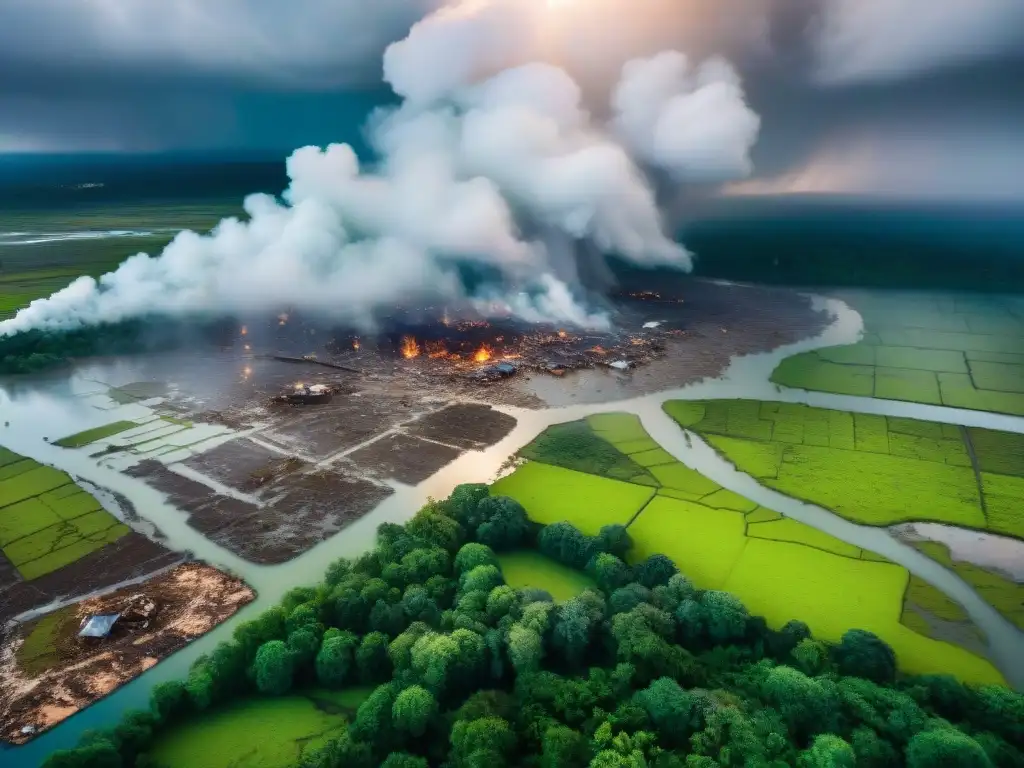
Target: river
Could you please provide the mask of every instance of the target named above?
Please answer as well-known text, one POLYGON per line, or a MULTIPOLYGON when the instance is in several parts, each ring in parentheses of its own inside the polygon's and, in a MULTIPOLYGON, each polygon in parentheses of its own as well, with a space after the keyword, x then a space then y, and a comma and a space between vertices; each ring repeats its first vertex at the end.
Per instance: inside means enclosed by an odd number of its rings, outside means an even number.
POLYGON ((93 378, 76 375, 47 386, 10 394, 0 388, 0 412, 3 421, 0 443, 24 455, 65 470, 77 478, 112 490, 128 499, 139 514, 161 530, 168 547, 186 552, 244 578, 258 593, 257 600, 228 621, 120 689, 25 746, 0 752, 5 768, 28 768, 39 765, 53 750, 73 746, 83 731, 115 723, 126 710, 146 707, 150 690, 155 683, 183 677, 194 659, 230 637, 234 626, 275 603, 290 587, 317 582, 330 562, 341 556, 356 555, 372 545, 376 528, 383 522, 404 522, 430 497, 444 497, 459 483, 495 480, 505 460, 549 425, 603 412, 626 411, 638 414, 649 434, 679 460, 731 490, 854 545, 876 552, 907 568, 961 604, 989 640, 992 659, 1015 688, 1024 689, 1024 634, 983 601, 966 582, 883 529, 854 524, 820 507, 800 502, 762 486, 721 458, 699 439, 686 440, 685 434, 660 408, 669 399, 745 398, 791 402, 866 413, 934 420, 1024 433, 1024 418, 933 406, 782 389, 768 381, 772 371, 782 358, 813 349, 857 341, 864 327, 858 313, 837 299, 821 300, 835 319, 821 335, 765 353, 736 358, 722 376, 677 389, 628 400, 536 410, 500 408, 517 419, 517 425, 506 438, 485 451, 469 451, 415 488, 395 484, 395 492, 372 512, 329 540, 284 565, 261 566, 248 563, 210 541, 186 524, 186 514, 167 503, 163 495, 77 451, 64 450, 44 441, 122 418, 137 418, 146 412, 142 406, 131 405, 101 414, 89 403, 88 393, 102 391, 93 378))

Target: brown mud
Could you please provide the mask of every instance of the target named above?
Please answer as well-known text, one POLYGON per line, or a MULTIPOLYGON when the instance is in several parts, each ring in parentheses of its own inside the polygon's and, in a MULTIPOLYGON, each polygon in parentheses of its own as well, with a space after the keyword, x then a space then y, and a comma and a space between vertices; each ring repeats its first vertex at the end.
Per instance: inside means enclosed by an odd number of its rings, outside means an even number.
POLYGON ((28 622, 8 633, 0 647, 0 739, 13 744, 22 744, 105 696, 230 617, 256 597, 245 583, 204 564, 186 563, 142 583, 65 607, 54 615, 28 622), (154 615, 146 621, 118 621, 107 638, 79 638, 80 622, 92 615, 123 612, 129 598, 140 594, 157 605, 154 615))

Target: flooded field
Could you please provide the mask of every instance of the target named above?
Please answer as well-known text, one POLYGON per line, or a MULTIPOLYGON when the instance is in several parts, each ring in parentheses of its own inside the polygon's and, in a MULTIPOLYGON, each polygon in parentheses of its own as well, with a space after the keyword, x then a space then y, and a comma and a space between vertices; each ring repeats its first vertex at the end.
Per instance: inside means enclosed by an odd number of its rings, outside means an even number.
MULTIPOLYGON (((682 307, 697 307, 676 334, 665 334, 660 355, 627 370, 600 366, 560 374, 523 368, 506 378, 486 382, 457 374, 429 356, 372 358, 365 348, 332 357, 359 373, 326 367, 313 361, 289 362, 258 356, 282 350, 260 347, 253 332, 231 348, 93 362, 65 375, 0 383, 0 444, 130 502, 133 535, 175 556, 201 560, 237 576, 257 592, 257 600, 232 619, 41 738, 8 754, 14 765, 33 765, 48 751, 73 743, 79 733, 143 703, 153 683, 182 676, 191 660, 229 634, 235 622, 276 601, 289 587, 317 581, 331 559, 365 550, 381 522, 407 520, 427 498, 444 496, 459 482, 490 482, 501 473, 508 458, 547 426, 610 410, 638 413, 645 428, 670 454, 724 486, 797 520, 898 563, 957 602, 987 638, 986 652, 1013 685, 1024 686, 1024 635, 980 597, 968 583, 886 529, 854 524, 823 508, 800 502, 760 485, 678 428, 660 408, 665 399, 753 398, 1023 432, 1024 419, 985 412, 782 388, 768 379, 781 359, 820 348, 857 343, 864 328, 859 314, 844 304, 787 291, 700 283, 682 307), (303 406, 271 405, 270 397, 298 382, 333 384, 342 390, 327 404, 303 406), (137 425, 73 448, 58 447, 55 441, 121 420, 137 425)), ((652 302, 644 322, 662 322, 665 309, 652 302)), ((308 342, 283 350, 299 357, 312 351, 308 342)))

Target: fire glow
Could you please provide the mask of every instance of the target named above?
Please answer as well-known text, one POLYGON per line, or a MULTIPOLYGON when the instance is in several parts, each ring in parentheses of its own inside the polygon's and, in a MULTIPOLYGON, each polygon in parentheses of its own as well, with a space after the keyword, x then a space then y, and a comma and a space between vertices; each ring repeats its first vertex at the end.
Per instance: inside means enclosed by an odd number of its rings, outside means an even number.
POLYGON ((419 344, 415 338, 411 336, 403 336, 401 342, 401 353, 404 358, 409 359, 418 357, 421 353, 421 349, 419 344))
POLYGON ((486 344, 482 344, 474 354, 473 360, 478 363, 482 363, 490 361, 493 355, 491 348, 486 344))

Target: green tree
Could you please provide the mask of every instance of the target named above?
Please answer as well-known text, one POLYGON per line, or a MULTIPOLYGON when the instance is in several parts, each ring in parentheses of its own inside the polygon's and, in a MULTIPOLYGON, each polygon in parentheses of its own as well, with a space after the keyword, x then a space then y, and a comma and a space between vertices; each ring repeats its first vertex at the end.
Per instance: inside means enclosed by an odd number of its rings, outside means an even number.
POLYGON ((513 666, 519 674, 539 670, 544 653, 543 640, 537 632, 517 622, 510 629, 508 639, 508 650, 509 658, 513 666))
POLYGON ((834 649, 841 674, 866 678, 878 683, 891 683, 895 678, 896 666, 896 657, 891 647, 871 632, 858 629, 852 629, 843 634, 840 644, 834 649))
POLYGON ((115 746, 110 741, 102 740, 88 745, 66 750, 59 750, 52 753, 43 764, 43 768, 122 768, 123 761, 115 746))
POLYGON ((427 727, 438 711, 438 703, 432 694, 421 686, 414 685, 402 691, 395 699, 392 709, 392 722, 397 729, 413 737, 418 737, 423 735, 427 727))
POLYGON ((667 584, 671 577, 678 573, 678 569, 672 561, 664 555, 656 554, 650 556, 636 566, 637 580, 643 585, 651 589, 661 585, 667 584))
POLYGON ((707 631, 712 642, 719 644, 734 642, 743 638, 746 631, 748 616, 747 610, 740 600, 730 593, 720 591, 708 590, 701 594, 700 601, 704 609, 707 631))
POLYGON ((529 537, 530 525, 524 508, 516 501, 508 497, 497 497, 489 496, 480 501, 477 506, 477 513, 483 520, 474 533, 476 540, 499 552, 518 548, 529 537))
POLYGON ((500 570, 492 565, 480 565, 467 572, 463 573, 460 579, 460 587, 463 592, 481 591, 486 595, 494 588, 503 584, 504 579, 500 570))
POLYGON ((454 724, 450 736, 452 748, 451 755, 453 764, 458 767, 469 766, 482 768, 489 765, 497 767, 506 765, 508 756, 512 755, 516 742, 515 735, 508 722, 495 716, 468 721, 462 719, 454 724))
POLYGON ((460 548, 455 558, 454 569, 457 574, 462 574, 482 565, 488 565, 500 567, 497 556, 491 548, 483 544, 470 542, 460 548))
POLYGON ((344 632, 338 635, 325 637, 315 659, 315 666, 318 683, 327 687, 338 688, 351 683, 355 678, 355 655, 360 642, 357 636, 350 632, 344 632))
POLYGON ((381 764, 381 768, 429 768, 429 763, 425 758, 413 755, 403 752, 392 752, 381 764))
POLYGON ((152 690, 150 700, 151 707, 156 715, 164 722, 170 722, 181 716, 188 710, 188 694, 184 683, 177 681, 166 681, 155 685, 152 690))
POLYGON ((392 663, 388 652, 389 640, 386 636, 378 632, 372 632, 363 636, 355 655, 355 659, 360 681, 365 684, 370 683, 378 683, 390 678, 392 670, 392 663))
POLYGON ((550 727, 544 732, 543 738, 540 764, 541 768, 582 768, 588 764, 591 756, 591 752, 587 739, 580 733, 563 725, 558 724, 550 727))
POLYGON ((451 553, 457 552, 465 540, 466 533, 462 526, 454 519, 444 514, 436 505, 428 504, 415 515, 406 526, 407 533, 451 553))
POLYGON ((610 593, 626 584, 631 579, 631 569, 616 556, 605 553, 598 553, 592 557, 586 566, 586 571, 594 580, 603 591, 610 593))
POLYGON ((613 555, 621 560, 625 560, 628 553, 632 547, 633 543, 626 527, 620 524, 612 524, 601 527, 594 545, 600 551, 613 555))
POLYGON ((631 583, 612 592, 608 601, 609 611, 613 614, 628 612, 638 605, 651 599, 652 595, 651 591, 638 583, 631 583))
POLYGON ((475 530, 481 521, 477 515, 477 509, 479 502, 488 497, 490 490, 486 484, 461 484, 455 488, 444 504, 444 508, 451 516, 468 529, 475 530))
POLYGON ((351 731, 354 738, 375 746, 378 751, 391 751, 395 741, 395 734, 392 719, 392 709, 398 691, 395 683, 389 683, 377 687, 358 707, 351 731))
POLYGON ((279 640, 272 640, 261 645, 254 661, 254 670, 256 686, 261 693, 273 695, 284 695, 292 686, 294 671, 292 654, 285 643, 279 640))
POLYGON ((289 634, 286 643, 291 652, 294 665, 297 671, 306 668, 312 664, 321 645, 321 641, 317 633, 308 628, 301 628, 289 634))
POLYGON ((947 727, 918 733, 910 740, 906 752, 906 765, 910 768, 992 768, 992 763, 979 743, 963 732, 947 727))
POLYGON ((569 522, 557 522, 544 527, 538 538, 538 545, 542 553, 573 568, 583 568, 591 557, 592 541, 569 522))
POLYGON ((643 707, 665 741, 681 746, 685 744, 691 734, 702 725, 696 700, 691 694, 681 688, 674 679, 663 677, 653 682, 646 688, 636 694, 636 700, 643 707))
POLYGON ((796 667, 808 675, 817 675, 827 666, 829 652, 827 646, 820 642, 809 637, 800 641, 792 651, 791 655, 796 667))
POLYGON ((857 762, 855 753, 851 745, 841 738, 832 734, 824 734, 816 737, 810 747, 799 755, 798 764, 801 768, 855 768, 857 762))

